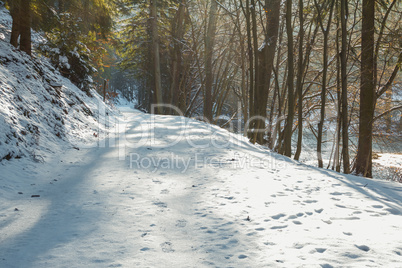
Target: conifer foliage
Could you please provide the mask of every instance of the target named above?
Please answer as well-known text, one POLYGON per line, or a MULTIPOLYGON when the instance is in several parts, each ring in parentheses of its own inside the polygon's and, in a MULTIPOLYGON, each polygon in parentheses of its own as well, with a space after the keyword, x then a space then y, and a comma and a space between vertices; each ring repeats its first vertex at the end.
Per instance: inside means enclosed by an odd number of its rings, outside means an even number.
POLYGON ((31 41, 31 28, 44 34, 46 39, 39 41, 38 51, 51 59, 52 63, 58 68, 65 77, 67 77, 80 88, 88 93, 93 81, 91 77, 96 71, 93 65, 100 59, 95 57, 97 48, 103 50, 101 40, 105 38, 109 35, 113 23, 112 16, 112 1, 104 0, 73 0, 69 1, 63 0, 8 0, 7 4, 13 19, 13 26, 10 43, 31 55, 32 46, 31 41))

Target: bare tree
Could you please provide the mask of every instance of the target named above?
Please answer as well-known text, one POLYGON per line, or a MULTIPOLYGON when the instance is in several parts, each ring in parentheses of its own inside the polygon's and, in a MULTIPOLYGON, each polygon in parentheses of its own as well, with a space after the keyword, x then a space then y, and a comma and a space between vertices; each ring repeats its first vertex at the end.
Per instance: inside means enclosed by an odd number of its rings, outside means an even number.
POLYGON ((218 7, 217 0, 211 0, 210 8, 209 13, 208 26, 205 39, 205 83, 204 106, 204 117, 208 122, 212 122, 213 116, 213 107, 212 90, 214 78, 212 69, 213 67, 212 61, 213 57, 213 51, 215 39, 216 31, 216 15, 218 7))
MULTIPOLYGON (((155 82, 154 87, 154 91, 152 95, 154 101, 153 103, 158 105, 163 103, 162 97, 161 76, 160 65, 159 42, 158 30, 157 9, 157 0, 150 0, 150 4, 149 9, 150 7, 151 28, 152 38, 153 56, 154 70, 153 68, 154 74, 154 78, 155 82)), ((162 114, 162 107, 157 105, 155 113, 162 114)))
POLYGON ((284 155, 290 157, 292 152, 291 142, 293 125, 294 113, 294 81, 293 49, 293 38, 292 15, 292 0, 286 0, 286 29, 288 41, 288 78, 287 82, 288 94, 288 112, 285 130, 284 135, 284 155))

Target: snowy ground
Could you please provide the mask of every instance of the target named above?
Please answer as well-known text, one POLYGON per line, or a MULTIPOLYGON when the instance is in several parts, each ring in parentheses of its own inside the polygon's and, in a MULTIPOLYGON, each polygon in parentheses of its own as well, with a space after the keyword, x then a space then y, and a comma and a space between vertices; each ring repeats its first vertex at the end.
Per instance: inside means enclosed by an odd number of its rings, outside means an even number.
POLYGON ((268 152, 249 143, 242 137, 198 121, 170 116, 153 116, 125 107, 114 129, 106 139, 101 138, 97 147, 80 145, 80 150, 67 148, 64 154, 55 156, 47 163, 34 163, 26 158, 0 162, 0 267, 366 267, 400 267, 402 260, 402 186, 398 183, 348 176, 304 165, 268 152))

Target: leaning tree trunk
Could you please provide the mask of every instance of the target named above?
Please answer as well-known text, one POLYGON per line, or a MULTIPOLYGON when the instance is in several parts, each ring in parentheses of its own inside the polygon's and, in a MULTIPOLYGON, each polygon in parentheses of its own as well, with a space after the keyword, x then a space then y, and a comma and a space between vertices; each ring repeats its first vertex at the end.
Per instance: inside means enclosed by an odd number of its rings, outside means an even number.
POLYGON ((356 174, 362 175, 368 177, 372 177, 372 129, 374 113, 375 94, 374 81, 374 30, 375 0, 363 0, 362 13, 362 37, 361 44, 362 48, 361 59, 361 77, 360 100, 359 134, 358 150, 356 162, 356 174))

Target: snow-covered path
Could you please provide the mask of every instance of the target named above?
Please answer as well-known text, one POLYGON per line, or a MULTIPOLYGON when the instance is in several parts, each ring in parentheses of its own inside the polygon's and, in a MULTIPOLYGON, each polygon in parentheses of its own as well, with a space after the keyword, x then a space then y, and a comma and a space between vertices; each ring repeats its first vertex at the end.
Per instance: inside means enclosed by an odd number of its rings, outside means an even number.
POLYGON ((35 164, 22 159, 0 164, 0 267, 348 267, 400 267, 402 260, 402 188, 400 184, 354 177, 306 166, 271 153, 250 144, 241 137, 197 121, 169 116, 153 116, 124 108, 116 139, 112 136, 103 146, 94 148, 68 149, 64 155, 55 157, 52 163, 35 164))

